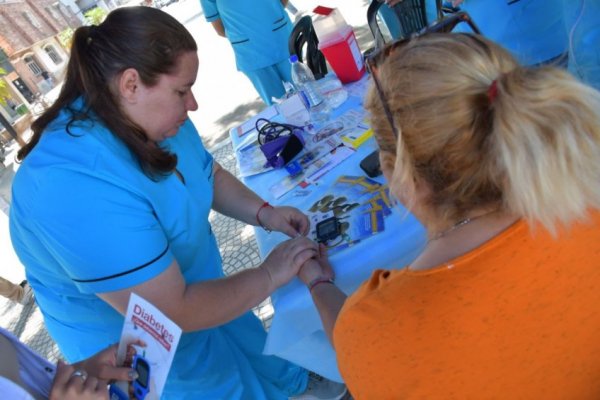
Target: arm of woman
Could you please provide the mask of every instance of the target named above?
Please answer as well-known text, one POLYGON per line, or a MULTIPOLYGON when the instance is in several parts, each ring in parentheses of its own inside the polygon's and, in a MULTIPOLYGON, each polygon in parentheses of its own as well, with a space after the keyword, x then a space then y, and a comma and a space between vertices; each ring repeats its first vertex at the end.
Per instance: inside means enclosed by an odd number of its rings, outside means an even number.
POLYGON ((264 207, 264 201, 235 177, 216 162, 214 162, 214 190, 213 209, 223 214, 255 226, 259 224, 268 229, 281 232, 291 237, 295 237, 299 234, 306 235, 309 229, 308 217, 296 208, 284 206, 278 207, 264 207))
POLYGON ((211 24, 213 27, 213 28, 218 35, 222 37, 226 37, 225 30, 221 19, 217 19, 217 20, 211 22, 211 24))
POLYGON ((273 250, 259 267, 244 270, 233 275, 218 279, 187 284, 176 261, 172 262, 167 269, 152 279, 127 289, 96 294, 122 314, 126 313, 130 293, 133 292, 144 298, 156 306, 185 331, 193 331, 218 326, 232 320, 257 305, 272 293, 275 289, 291 280, 306 261, 317 253, 316 244, 305 237, 298 237, 282 243, 273 250))
POLYGON ((310 291, 314 303, 318 311, 326 334, 333 345, 333 330, 339 313, 347 297, 337 286, 326 281, 334 278, 333 270, 327 258, 325 248, 322 244, 319 249, 319 254, 316 258, 310 259, 304 264, 299 272, 298 277, 306 284, 310 291), (320 283, 314 284, 316 282, 320 283))

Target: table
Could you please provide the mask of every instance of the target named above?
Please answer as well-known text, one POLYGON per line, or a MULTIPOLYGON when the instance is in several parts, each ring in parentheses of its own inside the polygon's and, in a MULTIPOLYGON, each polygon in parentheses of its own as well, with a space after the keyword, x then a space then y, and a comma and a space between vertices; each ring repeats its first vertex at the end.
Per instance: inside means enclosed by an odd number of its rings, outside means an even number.
MULTIPOLYGON (((334 351, 324 332, 319 315, 313 304, 309 291, 299 279, 295 279, 272 294, 272 300, 275 311, 264 350, 264 354, 275 355, 293 362, 334 381, 343 382, 338 370, 334 351)), ((336 274, 336 285, 347 294, 354 292, 371 274, 374 269, 393 269, 403 267, 412 261, 422 250, 427 242, 424 228, 403 206, 397 205, 392 214, 385 219, 385 230, 354 246, 341 251, 329 257, 336 274)), ((356 153, 344 161, 318 181, 318 185, 312 185, 300 192, 298 188, 278 199, 272 196, 269 189, 272 185, 286 177, 287 173, 284 169, 271 171, 258 175, 242 178, 243 182, 268 202, 275 205, 290 205, 305 211, 326 192, 332 183, 341 175, 365 175, 359 166, 360 161, 377 147, 372 137, 357 149, 356 153)), ((288 238, 284 235, 279 233, 268 233, 260 228, 255 228, 256 238, 261 256, 264 258, 275 245, 288 238)), ((350 109, 362 107, 362 97, 350 95, 347 101, 332 112, 332 119, 338 117, 350 109)), ((235 149, 246 137, 239 138, 235 128, 229 132, 235 149)), ((381 176, 375 179, 381 183, 385 183, 385 179, 381 176)))

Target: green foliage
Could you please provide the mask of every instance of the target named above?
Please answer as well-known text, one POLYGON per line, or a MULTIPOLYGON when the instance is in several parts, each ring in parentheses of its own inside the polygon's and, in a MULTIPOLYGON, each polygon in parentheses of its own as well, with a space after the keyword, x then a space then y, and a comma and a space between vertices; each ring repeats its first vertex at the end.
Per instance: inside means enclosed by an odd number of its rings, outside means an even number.
POLYGON ((21 116, 26 114, 29 110, 27 106, 24 104, 22 104, 18 106, 16 110, 17 114, 21 116))
POLYGON ((6 105, 6 101, 5 98, 7 98, 11 97, 11 95, 6 82, 2 77, 7 73, 4 69, 0 68, 0 103, 4 106, 6 105))
POLYGON ((106 17, 107 16, 107 12, 103 9, 99 7, 95 7, 84 14, 84 16, 89 25, 97 25, 101 24, 106 17))
POLYGON ((71 47, 73 34, 74 34, 74 29, 70 27, 64 30, 58 34, 58 39, 63 48, 68 49, 72 48, 71 47))

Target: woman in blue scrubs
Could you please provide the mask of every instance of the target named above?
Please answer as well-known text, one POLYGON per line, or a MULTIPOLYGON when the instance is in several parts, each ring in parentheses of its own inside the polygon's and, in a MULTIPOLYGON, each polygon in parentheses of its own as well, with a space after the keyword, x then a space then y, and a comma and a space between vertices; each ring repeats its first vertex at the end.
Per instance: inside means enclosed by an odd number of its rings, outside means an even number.
POLYGON ((281 98, 285 93, 283 82, 291 82, 291 65, 289 61, 289 54, 288 40, 293 28, 292 24, 285 8, 288 0, 200 0, 206 20, 212 24, 218 35, 228 38, 235 54, 237 69, 245 74, 250 80, 264 102, 268 105, 272 105, 272 98, 281 98))
MULTIPOLYGON (((568 41, 564 26, 565 22, 562 2, 568 0, 451 0, 450 4, 468 13, 480 29, 483 35, 507 49, 516 57, 521 64, 530 66, 550 63, 563 66, 567 66, 568 48, 568 41)), ((429 19, 434 12, 435 0, 425 0, 429 19)), ((404 0, 385 0, 386 4, 392 6, 404 0)), ((456 31, 462 30, 460 25, 456 31)))
POLYGON ((586 83, 600 90, 600 1, 596 0, 563 0, 565 16, 566 29, 569 36, 569 58, 568 65, 569 71, 586 83))
POLYGON ((119 340, 128 301, 132 291, 149 301, 169 316, 183 331, 162 398, 169 399, 283 399, 306 390, 308 379, 306 370, 275 357, 261 355, 266 336, 260 322, 249 310, 296 274, 303 262, 316 254, 316 245, 302 235, 308 231, 308 218, 293 207, 271 207, 216 163, 204 147, 187 114, 198 107, 191 89, 199 67, 195 40, 182 25, 166 13, 149 7, 124 7, 111 12, 101 25, 80 27, 75 31, 65 83, 56 102, 32 125, 33 137, 17 154, 22 163, 14 179, 10 224, 12 244, 24 266, 49 332, 66 358, 74 363, 119 340), (260 265, 226 277, 223 273, 219 251, 207 217, 211 209, 240 220, 295 237, 275 249, 260 265))

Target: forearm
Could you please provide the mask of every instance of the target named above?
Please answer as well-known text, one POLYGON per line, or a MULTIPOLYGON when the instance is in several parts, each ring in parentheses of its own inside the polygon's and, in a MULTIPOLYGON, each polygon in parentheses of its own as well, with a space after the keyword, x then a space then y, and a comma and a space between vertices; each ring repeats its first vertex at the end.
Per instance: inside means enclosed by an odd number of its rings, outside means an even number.
POLYGON ((262 268, 251 268, 223 278, 187 284, 180 272, 179 265, 175 261, 170 267, 154 279, 126 289, 113 292, 100 293, 97 295, 123 315, 125 315, 130 295, 132 291, 157 307, 185 331, 192 331, 210 328, 230 321, 257 305, 271 294, 275 287, 269 273, 262 268))
POLYGON ((326 334, 332 344, 333 344, 333 330, 339 313, 347 297, 338 287, 332 284, 324 283, 316 286, 312 289, 311 293, 313 301, 318 311, 326 334))
POLYGON ((224 27, 221 19, 214 20, 216 21, 211 22, 211 24, 218 35, 222 37, 226 37, 226 35, 224 27))
POLYGON ((176 318, 184 331, 194 331, 218 326, 233 320, 257 305, 268 297, 274 289, 270 281, 268 273, 260 268, 251 268, 239 272, 233 275, 224 278, 188 285, 185 290, 183 295, 181 312, 177 314, 176 318))
POLYGON ((216 163, 214 174, 214 188, 213 209, 218 212, 252 225, 257 225, 256 214, 258 210, 265 201, 248 188, 234 176, 216 163))

